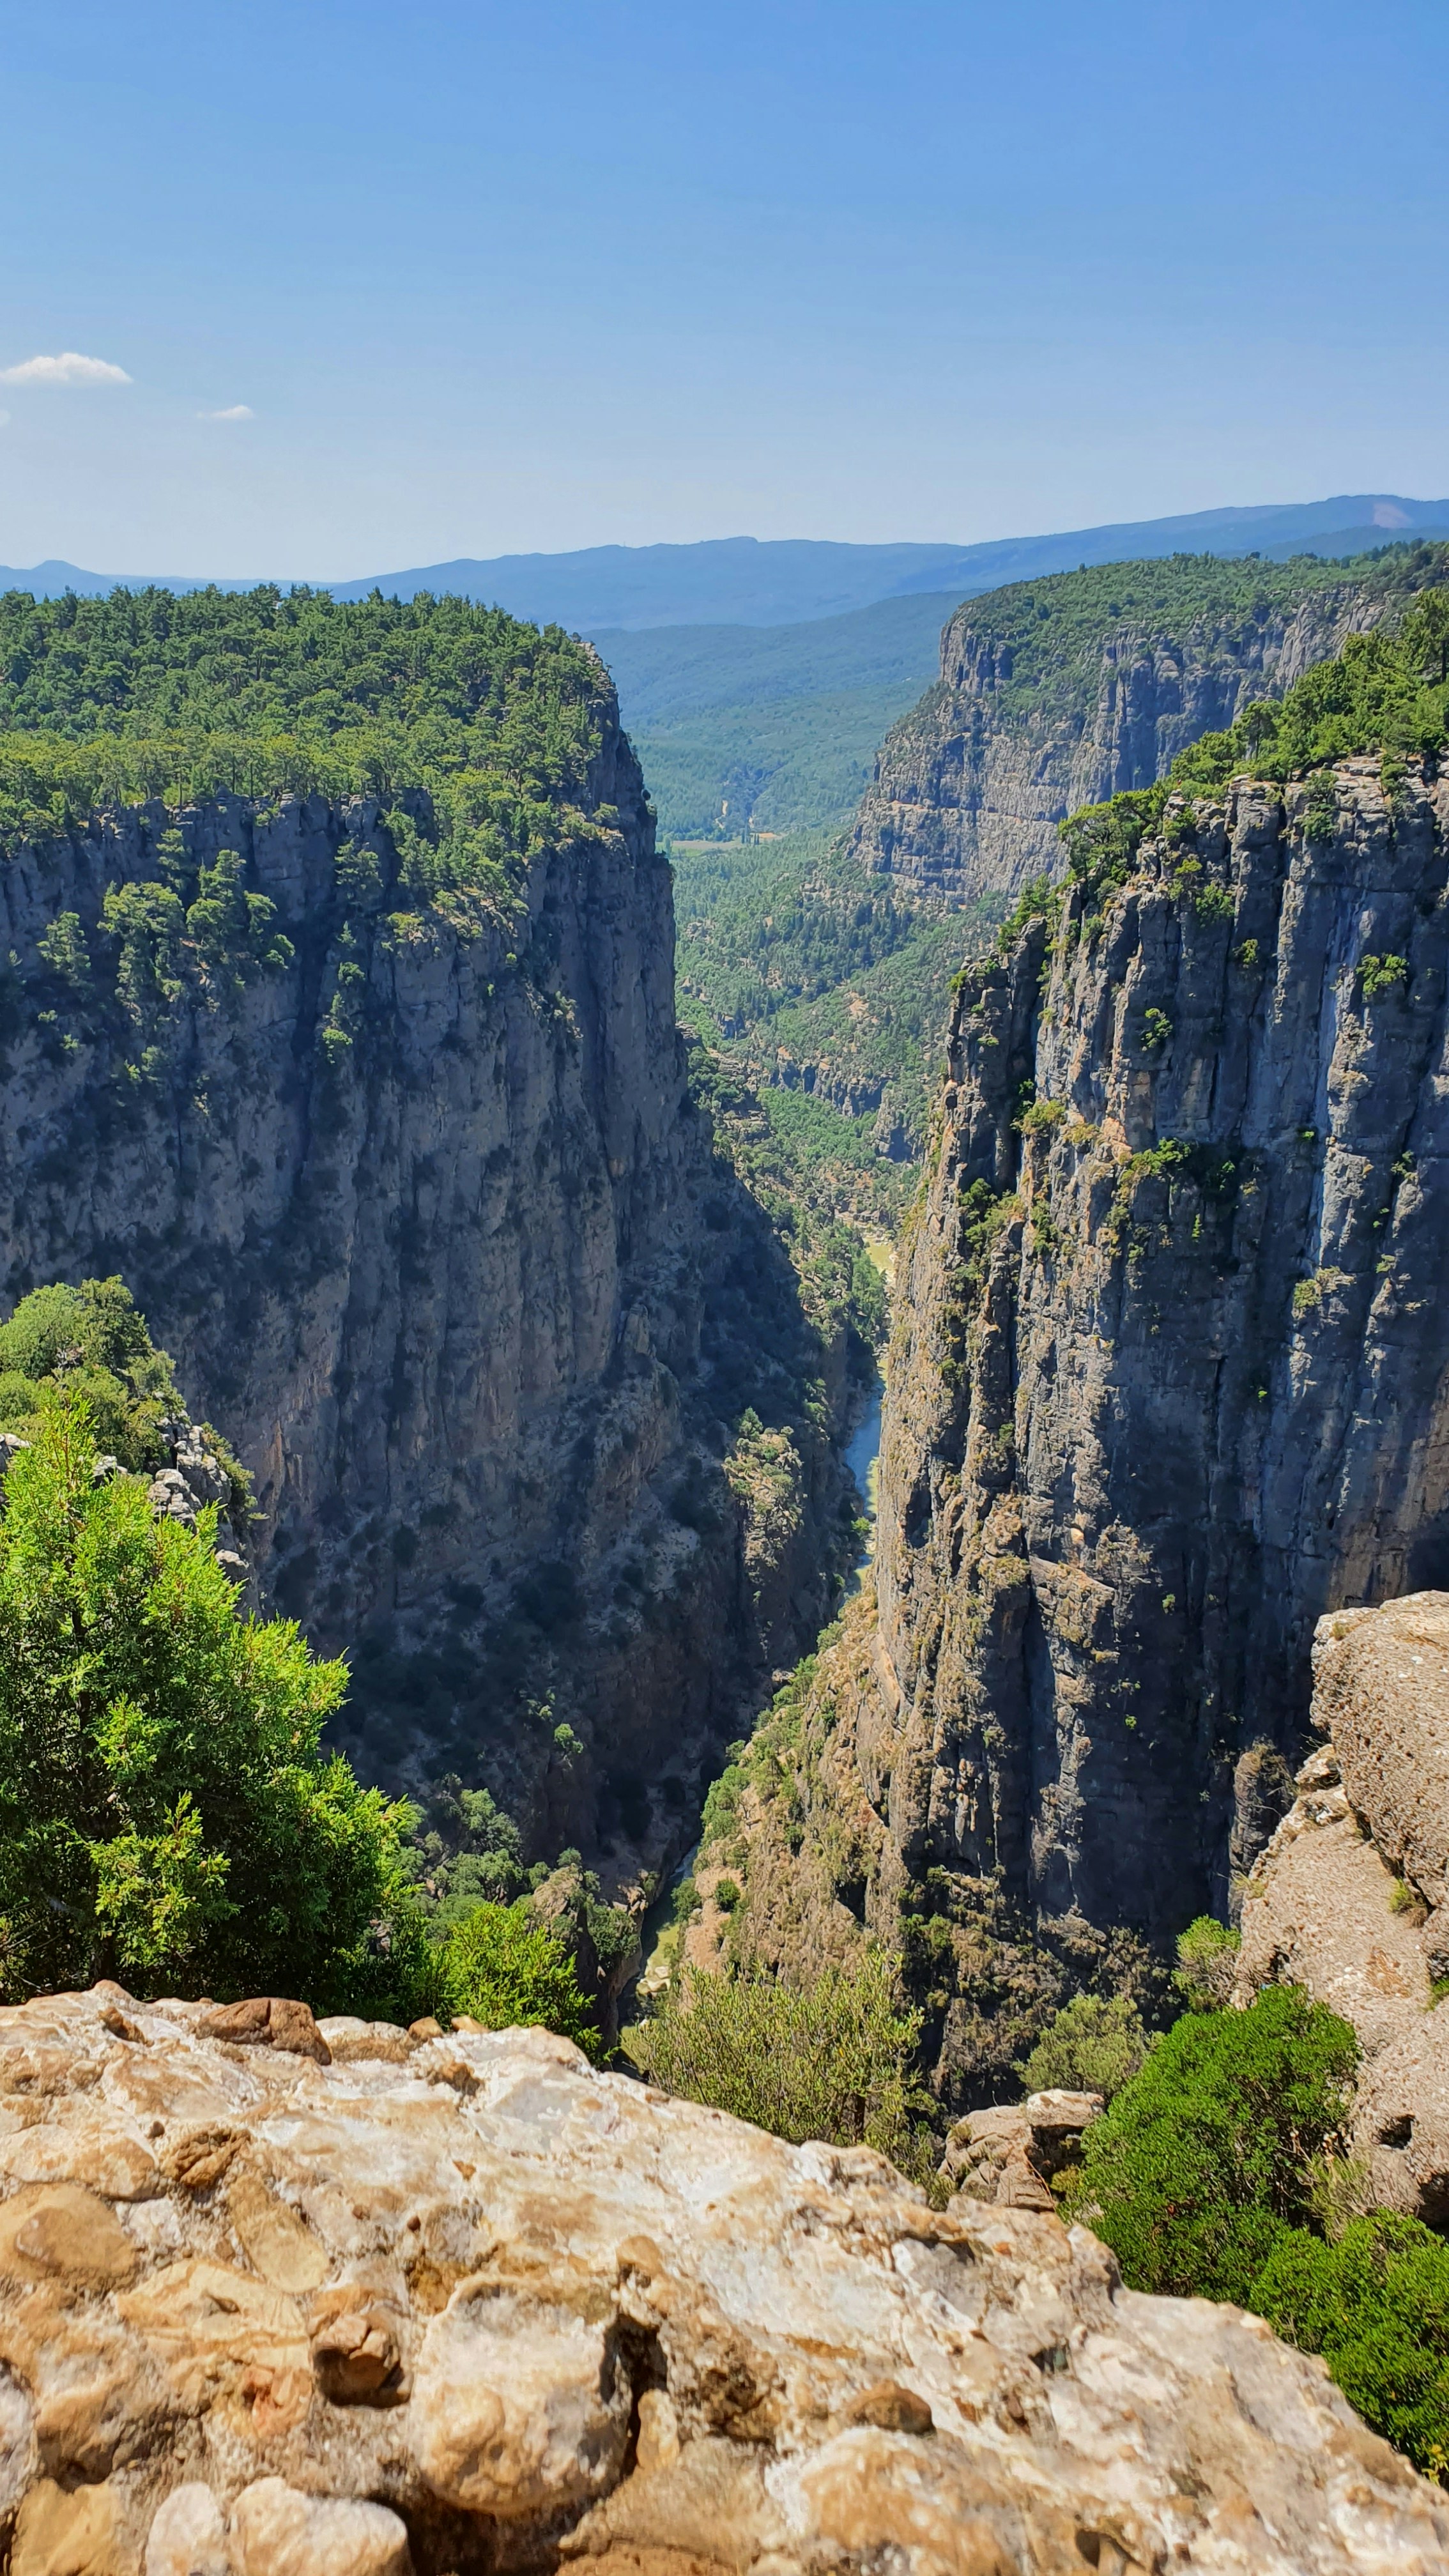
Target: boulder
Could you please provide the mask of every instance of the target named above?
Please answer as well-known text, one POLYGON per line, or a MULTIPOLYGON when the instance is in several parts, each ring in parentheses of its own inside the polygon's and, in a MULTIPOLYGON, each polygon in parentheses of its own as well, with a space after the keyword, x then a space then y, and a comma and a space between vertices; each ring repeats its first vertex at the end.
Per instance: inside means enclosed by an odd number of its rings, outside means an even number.
MULTIPOLYGON (((636 2576, 1060 2576, 1075 2568, 1427 2576, 1449 2564, 1449 2501, 1367 2432, 1322 2368, 1234 2309, 1125 2293, 1107 2249, 1049 2213, 958 2198, 941 2212, 872 2150, 789 2144, 589 2064, 543 2030, 423 2035, 347 2020, 330 2061, 269 2040, 278 2015, 232 2010, 254 2042, 210 2036, 215 2008, 135 1999, 110 1985, 0 2012, 0 2559, 15 2576, 442 2576, 569 2567, 636 2576)), ((1067 2134, 1062 2096, 1011 2114, 1029 2138, 1067 2134)))
POLYGON ((1314 1683, 1313 1724, 1330 1738, 1348 1798, 1388 1866, 1412 1883, 1429 1908, 1440 1907, 1449 1891, 1449 1592, 1419 1592, 1377 1608, 1335 1612, 1319 1622, 1313 1652, 1314 1683))
POLYGON ((310 2057, 323 2065, 331 2062, 331 2051, 307 2004, 291 1998, 260 1997, 206 2010, 197 2026, 199 2037, 242 2046, 267 2047, 310 2057))
POLYGON ((1104 2110, 1102 2095, 1051 2089, 1031 2095, 1021 2105, 995 2106, 966 2115, 950 2132, 940 2172, 953 2188, 973 2198, 1001 2206, 1055 2209, 1050 2179, 1077 2158, 1084 2129, 1104 2110))

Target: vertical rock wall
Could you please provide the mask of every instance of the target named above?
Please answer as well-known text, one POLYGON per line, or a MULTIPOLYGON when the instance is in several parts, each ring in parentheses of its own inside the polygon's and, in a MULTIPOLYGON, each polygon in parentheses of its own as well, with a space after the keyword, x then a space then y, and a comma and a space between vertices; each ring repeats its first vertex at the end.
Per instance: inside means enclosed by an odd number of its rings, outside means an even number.
MULTIPOLYGON (((121 1272, 194 1405, 221 1424, 257 1479, 259 1551, 270 1596, 332 1650, 363 1638, 355 1716, 369 1768, 488 1762, 494 1782, 541 1832, 592 1845, 609 1775, 657 1775, 740 1722, 740 1694, 803 1645, 829 1594, 827 1519, 837 1505, 826 1446, 802 1462, 767 1614, 746 1558, 747 1520, 720 1468, 730 1426, 713 1420, 707 1358, 709 1286, 728 1253, 750 1252, 761 1296, 799 1323, 784 1255, 750 1237, 751 1212, 712 1168, 707 1124, 692 1107, 673 1010, 673 897, 636 762, 602 686, 588 786, 510 892, 418 891, 408 836, 432 832, 426 798, 336 804, 317 796, 106 812, 0 862, 4 1120, 0 1132, 0 1288, 7 1303, 41 1280, 121 1272), (166 888, 192 908, 227 851, 235 880, 210 931, 172 932, 166 888)), ((636 1800, 635 1844, 650 1849, 673 1829, 636 1800)))
MULTIPOLYGON (((1240 611, 1201 615, 1176 628, 1125 616, 1035 692, 1022 693, 1011 647, 992 627, 988 603, 968 601, 942 631, 941 680, 888 735, 856 820, 855 844, 868 863, 928 892, 967 901, 991 892, 1015 893, 1034 874, 1056 872, 1061 859, 1056 827, 1066 814, 1123 790, 1149 786, 1165 774, 1176 754, 1207 731, 1227 729, 1250 698, 1281 695, 1310 664, 1336 653, 1347 633, 1374 622, 1381 608, 1346 581, 1246 616, 1240 611)), ((1126 581, 1145 567, 1122 566, 1126 581)))
POLYGON ((959 997, 928 1196, 906 1259, 901 1334, 890 1365, 878 1536, 880 1692, 861 1710, 859 1753, 899 1869, 914 1879, 935 1868, 1004 1886, 1037 1919, 1134 1926, 1159 1942, 1210 1901, 1220 1909, 1274 1818, 1306 1713, 1313 1624, 1324 1610, 1442 1583, 1449 1569, 1449 1351, 1441 1300, 1449 1263, 1449 1101, 1445 1006, 1449 785, 1421 772, 1386 795, 1375 764, 1347 763, 1333 789, 1239 785, 1195 823, 1179 800, 1119 891, 1069 887, 1056 937, 1034 922, 1008 959, 970 974, 959 997))
POLYGON ((702 1858, 735 1870, 746 1890, 729 1930, 735 1952, 796 1974, 873 1936, 897 1958, 924 2017, 923 2056, 948 2111, 996 2099, 1055 2007, 1084 1982, 1158 1999, 1172 1937, 1198 1912, 1224 1912, 1291 1800, 1307 1715, 1311 1640, 1321 1613, 1449 1584, 1449 1022, 1449 781, 1422 770, 1386 787, 1374 763, 1284 789, 1242 782, 1195 816, 1176 798, 1123 884, 1068 884, 1056 919, 1035 918, 1010 950, 962 977, 923 1198, 900 1252, 879 1487, 875 1580, 785 1716, 764 1725, 724 1836, 702 1858))

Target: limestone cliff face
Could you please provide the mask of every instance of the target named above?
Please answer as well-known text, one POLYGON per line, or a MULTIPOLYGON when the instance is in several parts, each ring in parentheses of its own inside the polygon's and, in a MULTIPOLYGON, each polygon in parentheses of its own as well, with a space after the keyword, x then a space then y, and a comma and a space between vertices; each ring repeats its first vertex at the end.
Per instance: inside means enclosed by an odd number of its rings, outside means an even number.
POLYGON ((928 2014, 928 2051, 948 2105, 993 2099, 1068 1978, 1129 1980, 1199 1911, 1221 1912, 1288 1804, 1307 1714, 1313 1626, 1323 1612, 1444 1583, 1449 1567, 1449 1355, 1441 1320, 1449 1241, 1445 948, 1449 946, 1449 781, 1419 772, 1386 796, 1376 765, 1356 761, 1305 788, 1238 785, 1194 822, 1177 801, 1122 885, 1067 886, 1055 938, 1038 918, 1005 957, 971 970, 958 997, 924 1203, 900 1254, 879 1489, 875 1593, 820 1665, 774 1790, 764 1763, 740 1856, 749 1885, 734 1939, 770 1959, 846 1952, 865 1926, 905 1956, 928 2014))
POLYGON ((1251 698, 1279 695, 1313 663, 1338 652, 1345 634, 1372 623, 1380 612, 1358 586, 1347 582, 1247 615, 1236 609, 1171 627, 1124 618, 1078 652, 1050 686, 1023 687, 1012 646, 995 631, 981 601, 964 604, 942 633, 940 682, 888 735, 857 817, 853 844, 867 863, 927 892, 964 900, 990 893, 1015 893, 1028 879, 1061 866, 1057 824, 1076 808, 1159 780, 1179 751, 1208 731, 1226 729, 1251 698))
POLYGON ((1419 774, 1387 801, 1374 765, 1347 763, 1328 811, 1320 789, 1238 787, 1195 828, 1170 804, 1167 833, 1115 894, 1069 888, 1056 941, 1037 922, 1006 961, 970 975, 959 998, 930 1194, 908 1258, 900 1345, 890 1364, 878 1547, 879 1637, 888 1714, 866 1757, 888 1786, 892 1840, 904 1866, 1002 1875, 1039 1914, 1135 1925, 1156 1939, 1229 1890, 1236 1788, 1251 1808, 1267 1747, 1292 1748, 1306 1717, 1312 1628, 1323 1610, 1421 1588, 1449 1562, 1449 1366, 1438 1309, 1449 1249, 1445 1080, 1449 784, 1419 774))
POLYGON ((1050 2215, 962 2200, 939 2212, 872 2150, 789 2144, 590 2066, 570 2044, 537 2030, 422 2037, 262 1998, 210 2016, 194 2004, 140 2004, 113 1985, 0 2013, 0 2334, 0 2548, 17 2576, 518 2576, 575 2565, 609 2576, 1061 2576, 1070 2568, 1431 2576, 1449 2551, 1446 2499, 1367 2430, 1321 2368, 1235 2309, 1124 2292, 1106 2247, 1050 2215))
MULTIPOLYGON (((0 865, 0 955, 10 959, 0 1166, 0 1281, 10 1299, 42 1279, 121 1272, 201 1411, 223 1424, 256 1479, 264 1582, 331 1649, 360 1639, 356 1704, 369 1766, 395 1769, 410 1746, 467 1771, 483 1749, 514 1806, 581 1845, 596 1832, 606 1776, 668 1771, 712 1726, 732 1730, 740 1684, 797 1649, 825 1595, 811 1484, 831 1481, 825 1449, 800 1464, 795 1537, 775 1571, 773 1634, 757 1616, 744 1560, 746 1520, 720 1470, 729 1435, 710 1403, 710 1285, 751 1219, 712 1168, 707 1124, 691 1107, 673 1011, 673 899, 638 769, 601 674, 596 752, 586 785, 510 889, 416 891, 432 822, 425 798, 333 804, 320 795, 103 812, 0 865)), ((772 1247, 754 1252, 768 1299, 772 1247)))

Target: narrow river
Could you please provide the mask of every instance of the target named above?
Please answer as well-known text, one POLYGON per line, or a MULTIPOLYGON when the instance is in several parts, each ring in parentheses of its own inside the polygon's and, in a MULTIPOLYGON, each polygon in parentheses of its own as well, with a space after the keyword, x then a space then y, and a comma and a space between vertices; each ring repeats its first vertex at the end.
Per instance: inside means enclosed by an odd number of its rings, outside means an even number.
POLYGON ((846 1449, 846 1462, 859 1490, 868 1526, 861 1555, 855 1568, 858 1589, 874 1558, 883 1392, 883 1382, 877 1377, 867 1410, 846 1449))

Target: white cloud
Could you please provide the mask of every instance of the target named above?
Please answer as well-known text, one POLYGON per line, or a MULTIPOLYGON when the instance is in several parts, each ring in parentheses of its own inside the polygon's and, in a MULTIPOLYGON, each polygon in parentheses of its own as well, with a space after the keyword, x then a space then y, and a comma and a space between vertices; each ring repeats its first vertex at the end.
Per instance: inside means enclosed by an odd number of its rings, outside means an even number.
POLYGON ((256 415, 248 404, 240 403, 227 407, 198 413, 197 417, 203 420, 221 422, 253 420, 256 415))
POLYGON ((9 425, 11 417, 10 413, 5 410, 0 410, 0 428, 9 425))
POLYGON ((129 384, 132 380, 125 370, 110 362, 70 351, 52 355, 39 355, 0 371, 0 382, 19 385, 76 385, 129 384))

